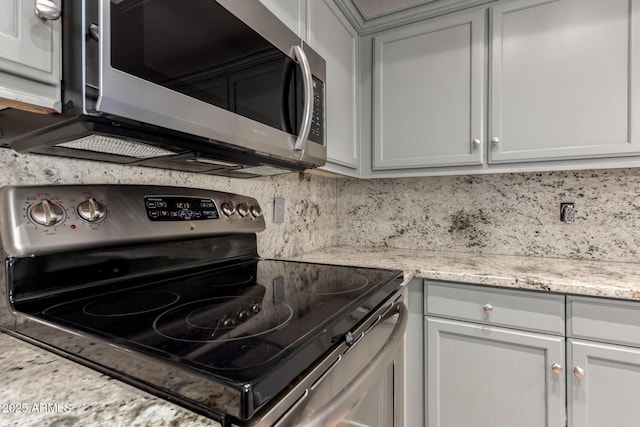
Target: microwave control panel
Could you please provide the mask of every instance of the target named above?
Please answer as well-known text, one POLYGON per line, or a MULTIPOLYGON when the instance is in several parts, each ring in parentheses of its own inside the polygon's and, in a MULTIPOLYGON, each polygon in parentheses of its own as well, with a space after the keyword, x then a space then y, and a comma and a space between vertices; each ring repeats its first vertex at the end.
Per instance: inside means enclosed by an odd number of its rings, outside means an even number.
POLYGON ((308 139, 319 144, 325 145, 324 133, 325 131, 325 108, 324 83, 320 80, 314 77, 313 78, 313 90, 314 94, 313 105, 312 123, 308 139))

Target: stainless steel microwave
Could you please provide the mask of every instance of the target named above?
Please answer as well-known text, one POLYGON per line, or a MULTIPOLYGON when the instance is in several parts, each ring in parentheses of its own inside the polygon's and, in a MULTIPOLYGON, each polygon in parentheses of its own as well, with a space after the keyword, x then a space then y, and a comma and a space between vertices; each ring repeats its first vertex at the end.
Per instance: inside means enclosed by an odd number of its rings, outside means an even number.
POLYGON ((307 169, 323 165, 326 160, 325 127, 325 61, 257 0, 190 0, 186 2, 171 0, 69 0, 63 3, 63 109, 61 114, 25 118, 28 112, 4 110, 0 114, 0 124, 5 131, 4 143, 19 151, 244 177, 307 169))

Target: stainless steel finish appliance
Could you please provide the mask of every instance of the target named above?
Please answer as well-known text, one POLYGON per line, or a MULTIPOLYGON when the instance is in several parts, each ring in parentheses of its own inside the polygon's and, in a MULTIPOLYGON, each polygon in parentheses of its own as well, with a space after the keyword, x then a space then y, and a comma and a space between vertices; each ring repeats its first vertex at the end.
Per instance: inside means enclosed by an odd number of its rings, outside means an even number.
POLYGON ((398 271, 261 259, 257 254, 256 233, 266 228, 258 201, 250 197, 206 190, 171 187, 120 185, 74 185, 66 186, 8 186, 0 189, 0 253, 6 265, 0 274, 0 329, 211 417, 226 426, 265 426, 334 425, 352 419, 368 390, 382 384, 389 407, 384 420, 357 422, 372 426, 400 425, 402 400, 401 350, 407 315, 402 299, 402 273, 398 271))
POLYGON ((274 174, 322 166, 326 161, 325 130, 325 61, 257 0, 193 0, 188 7, 171 0, 77 0, 65 2, 63 10, 63 98, 61 114, 44 116, 12 109, 0 110, 0 143, 21 151, 241 177, 274 174))

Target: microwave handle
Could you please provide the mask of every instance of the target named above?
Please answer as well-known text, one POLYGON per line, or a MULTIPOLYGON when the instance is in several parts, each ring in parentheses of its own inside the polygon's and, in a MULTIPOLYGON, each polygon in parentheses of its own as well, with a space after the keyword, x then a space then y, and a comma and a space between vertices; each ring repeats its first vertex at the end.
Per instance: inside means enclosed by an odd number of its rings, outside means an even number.
POLYGON ((304 94, 304 108, 301 129, 295 144, 294 149, 297 151, 304 151, 311 127, 312 123, 312 117, 314 100, 312 76, 310 67, 306 55, 300 46, 293 46, 293 55, 300 65, 302 70, 304 94))

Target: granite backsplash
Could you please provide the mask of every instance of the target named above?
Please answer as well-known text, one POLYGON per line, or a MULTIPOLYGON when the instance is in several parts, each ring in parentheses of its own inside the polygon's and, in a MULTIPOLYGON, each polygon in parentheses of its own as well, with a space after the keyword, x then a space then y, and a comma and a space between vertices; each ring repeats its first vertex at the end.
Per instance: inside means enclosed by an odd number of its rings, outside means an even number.
POLYGON ((0 149, 0 184, 33 184, 110 183, 171 185, 227 191, 256 197, 263 207, 268 229, 258 235, 259 253, 265 257, 287 257, 322 248, 339 245, 398 248, 633 262, 640 262, 640 169, 621 169, 482 175, 362 180, 336 178, 300 173, 244 180, 181 172, 33 155, 18 154, 8 149, 0 149), (567 225, 559 220, 561 202, 575 202, 575 222, 567 225), (274 197, 285 197, 285 223, 277 224, 272 222, 274 197))
POLYGON ((338 245, 453 251, 633 262, 640 262, 640 168, 554 172, 365 180, 339 180, 337 185, 338 209, 338 245), (575 223, 567 224, 560 221, 560 206, 562 202, 575 202, 575 223))
POLYGON ((0 185, 100 183, 117 184, 142 184, 165 185, 200 188, 236 193, 255 197, 263 209, 268 229, 258 235, 258 251, 264 257, 290 256, 317 249, 335 245, 337 241, 336 206, 336 179, 301 173, 295 173, 271 177, 248 179, 236 179, 174 171, 51 157, 19 154, 9 149, 0 149, 0 185), (278 224, 272 222, 274 197, 285 197, 285 222, 278 224))

